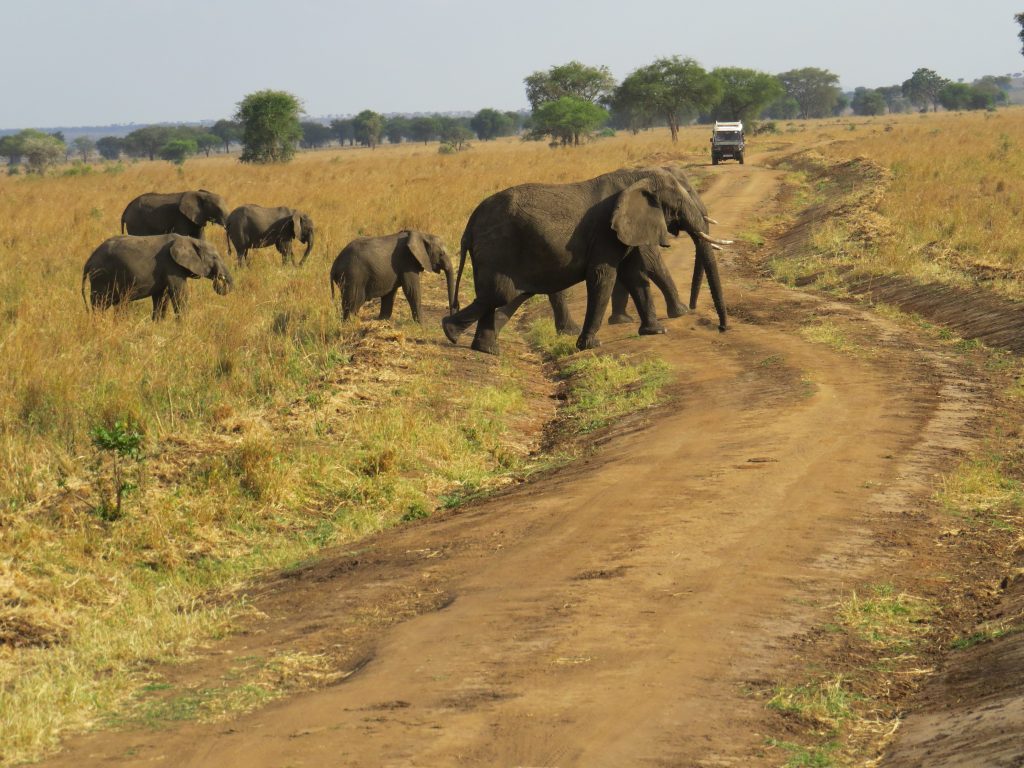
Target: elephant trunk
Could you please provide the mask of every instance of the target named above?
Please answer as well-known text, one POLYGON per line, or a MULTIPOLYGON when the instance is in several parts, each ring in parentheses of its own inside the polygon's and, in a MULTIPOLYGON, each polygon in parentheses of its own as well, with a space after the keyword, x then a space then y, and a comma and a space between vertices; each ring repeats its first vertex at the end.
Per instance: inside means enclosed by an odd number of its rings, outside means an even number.
POLYGON ((455 281, 453 273, 453 268, 450 260, 446 255, 441 258, 441 270, 445 273, 448 296, 449 317, 459 310, 458 301, 455 288, 455 281))
POLYGON ((212 278, 214 290, 219 295, 226 295, 233 289, 234 285, 233 279, 230 273, 223 264, 218 263, 213 271, 212 278))
POLYGON ((314 245, 314 238, 315 240, 314 230, 310 227, 307 237, 304 242, 306 243, 306 248, 300 261, 300 266, 304 264, 308 257, 314 245))
POLYGON ((719 331, 725 331, 727 327, 727 312, 716 260, 710 243, 698 237, 693 237, 696 247, 696 261, 694 271, 694 281, 691 286, 691 308, 693 308, 699 288, 699 283, 701 272, 706 276, 713 301, 719 320, 719 331))

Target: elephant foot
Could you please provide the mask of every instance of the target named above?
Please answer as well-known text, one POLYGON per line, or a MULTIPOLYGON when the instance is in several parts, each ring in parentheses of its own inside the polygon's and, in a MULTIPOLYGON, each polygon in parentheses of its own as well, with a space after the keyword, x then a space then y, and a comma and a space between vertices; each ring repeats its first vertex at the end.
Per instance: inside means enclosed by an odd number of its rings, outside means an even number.
POLYGON ((468 324, 464 325, 455 322, 450 315, 441 319, 441 325, 445 335, 451 343, 458 344, 458 339, 461 335, 468 328, 468 324))
POLYGON ((696 310, 697 304, 696 300, 691 300, 689 304, 689 308, 691 311, 696 310))
POLYGON ((474 350, 497 356, 500 354, 500 349, 496 340, 483 340, 475 337, 470 347, 474 350))
POLYGON ((620 313, 615 313, 610 316, 607 321, 609 325, 622 324, 630 324, 634 322, 634 318, 627 313, 624 312, 620 313))
POLYGON ((638 330, 639 335, 655 335, 664 334, 668 331, 664 326, 659 323, 649 325, 642 325, 638 330))
POLYGON ((679 304, 668 307, 667 311, 668 317, 673 318, 677 318, 688 314, 688 309, 684 306, 679 304))
POLYGON ((600 347, 601 343, 596 336, 589 336, 581 335, 576 342, 576 346, 578 350, 594 349, 600 347))
POLYGON ((556 332, 561 335, 577 335, 581 333, 581 327, 575 323, 571 322, 561 327, 556 327, 556 332))
POLYGON ((719 332, 722 333, 726 332, 728 330, 726 325, 721 323, 718 327, 719 332))

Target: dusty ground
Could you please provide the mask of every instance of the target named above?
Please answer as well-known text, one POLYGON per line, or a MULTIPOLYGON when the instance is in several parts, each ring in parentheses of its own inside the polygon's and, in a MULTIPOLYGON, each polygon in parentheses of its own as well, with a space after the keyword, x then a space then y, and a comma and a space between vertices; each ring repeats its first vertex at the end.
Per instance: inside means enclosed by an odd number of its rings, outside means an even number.
MULTIPOLYGON (((984 385, 964 379, 955 359, 862 310, 758 280, 724 256, 726 284, 736 323, 727 334, 716 333, 706 300, 695 316, 671 320, 667 336, 635 338, 632 326, 605 327, 603 352, 656 354, 671 363, 675 378, 668 404, 607 432, 589 458, 486 502, 372 538, 360 547, 279 577, 253 591, 253 604, 265 617, 213 648, 208 657, 178 673, 178 685, 220 677, 238 658, 291 651, 329 654, 342 674, 329 686, 283 700, 227 723, 102 733, 73 739, 50 765, 299 766, 779 766, 785 757, 764 748, 771 715, 750 689, 795 661, 793 639, 824 620, 824 605, 850 586, 891 571, 905 555, 898 542, 884 547, 877 536, 928 496, 933 475, 974 444, 989 399, 984 385), (804 340, 798 329, 825 319, 848 330, 861 351, 838 350, 804 340)), ((763 167, 719 166, 705 199, 723 237, 736 234, 774 199, 779 177, 763 167)), ((692 265, 692 246, 681 242, 670 251, 670 264, 681 286, 692 265)))

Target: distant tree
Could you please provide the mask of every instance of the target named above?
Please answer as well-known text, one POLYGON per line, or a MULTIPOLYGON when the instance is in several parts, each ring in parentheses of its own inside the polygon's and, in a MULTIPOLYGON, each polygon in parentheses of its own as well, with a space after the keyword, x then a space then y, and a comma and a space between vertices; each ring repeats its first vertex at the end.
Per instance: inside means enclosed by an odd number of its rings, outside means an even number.
POLYGON ((37 131, 22 131, 21 148, 27 169, 31 173, 43 174, 49 166, 59 162, 65 155, 65 144, 59 139, 52 135, 42 134, 37 131))
POLYGON ((785 93, 782 83, 773 75, 755 70, 735 67, 721 67, 713 70, 710 74, 720 82, 722 89, 721 100, 711 110, 710 117, 714 120, 741 120, 747 122, 753 122, 765 107, 785 93))
POLYGON ((15 134, 0 137, 0 156, 7 158, 8 166, 12 168, 20 164, 23 154, 19 139, 15 134))
POLYGON ((210 156, 213 150, 220 146, 221 142, 221 138, 217 135, 205 130, 201 130, 196 132, 194 139, 197 145, 198 150, 204 153, 206 157, 210 156))
POLYGON ((470 127, 480 140, 491 140, 500 136, 506 136, 513 133, 513 123, 509 115, 491 108, 485 108, 478 111, 470 121, 470 127))
POLYGON ((1019 13, 1014 16, 1015 21, 1021 28, 1018 32, 1018 37, 1022 44, 1021 54, 1024 55, 1024 13, 1019 13))
POLYGON ((782 119, 788 120, 797 118, 800 113, 800 107, 797 101, 787 93, 784 94, 769 104, 762 110, 761 117, 775 120, 782 119))
POLYGON ((536 71, 524 79, 527 97, 534 111, 544 103, 558 100, 564 96, 570 96, 592 103, 597 103, 610 96, 615 87, 615 80, 606 66, 591 67, 575 60, 566 64, 553 66, 546 71, 536 71))
POLYGON ((395 115, 386 119, 384 129, 384 133, 390 144, 398 144, 410 137, 410 119, 400 115, 395 115))
POLYGON ((119 160, 123 146, 123 139, 113 136, 106 136, 96 140, 96 149, 103 158, 107 160, 119 160))
POLYGON ((950 81, 942 77, 932 70, 925 68, 918 68, 910 78, 902 83, 902 91, 904 96, 913 104, 925 112, 930 104, 934 112, 940 103, 939 95, 942 90, 950 81))
POLYGON ((354 118, 353 123, 355 137, 363 146, 368 146, 372 149, 378 145, 383 134, 385 123, 385 119, 382 115, 371 110, 364 110, 354 118))
POLYGON ((318 148, 323 146, 330 142, 334 137, 334 131, 328 126, 316 121, 305 121, 300 123, 302 134, 302 146, 306 148, 318 148))
POLYGON ((673 142, 677 141, 680 124, 710 110, 720 100, 722 93, 722 83, 709 74, 693 59, 674 57, 658 59, 650 65, 637 69, 624 80, 620 90, 625 87, 632 96, 634 107, 640 108, 648 114, 658 114, 663 116, 670 130, 673 142))
POLYGON ((850 104, 855 114, 865 116, 881 115, 885 113, 887 109, 887 104, 884 95, 877 89, 871 89, 864 87, 857 87, 854 92, 853 97, 850 104))
POLYGON ((427 142, 437 138, 439 128, 437 118, 432 116, 419 116, 414 118, 410 121, 409 134, 410 139, 416 141, 426 144, 427 142))
POLYGON ((835 116, 841 116, 850 105, 850 98, 844 93, 840 92, 837 96, 832 109, 832 114, 835 116))
POLYGON ((131 155, 141 157, 147 157, 151 160, 155 160, 160 148, 170 140, 172 135, 171 128, 164 126, 148 126, 129 133, 124 139, 124 149, 131 155))
POLYGON ((1010 78, 1004 77, 984 76, 972 84, 972 106, 976 109, 987 109, 1000 104, 1006 104, 1009 100, 1008 94, 1010 78))
POLYGON ((80 154, 83 162, 88 162, 91 156, 96 149, 96 142, 88 136, 78 136, 72 143, 74 150, 80 154))
POLYGON ((507 111, 503 114, 510 120, 510 135, 514 135, 519 133, 523 129, 525 120, 528 115, 525 113, 517 111, 507 111))
POLYGON ((187 158, 194 155, 198 152, 198 146, 196 140, 189 138, 173 138, 159 149, 159 154, 162 159, 170 161, 177 165, 183 165, 187 158))
POLYGON ((782 72, 778 77, 786 92, 798 105, 798 118, 821 118, 832 114, 841 94, 838 84, 838 76, 827 70, 811 67, 782 72))
POLYGON ((877 88, 876 90, 885 100, 887 109, 891 113, 899 113, 908 112, 911 106, 908 100, 903 96, 902 85, 893 85, 877 88))
POLYGON ((628 130, 635 135, 641 130, 652 126, 656 117, 654 105, 649 103, 645 98, 645 90, 643 81, 639 78, 631 78, 627 77, 615 90, 608 102, 610 109, 610 123, 614 128, 628 130))
POLYGON ((563 96, 557 100, 543 103, 533 112, 531 138, 539 139, 545 136, 550 136, 563 145, 579 145, 581 136, 597 129, 608 120, 608 112, 601 106, 575 96, 563 96))
POLYGON ((267 89, 247 95, 238 104, 234 119, 240 123, 243 129, 241 162, 264 163, 290 161, 294 155, 296 146, 303 136, 299 118, 303 106, 298 98, 288 92, 267 89))
POLYGON ((224 145, 225 154, 229 152, 231 143, 240 143, 243 135, 242 126, 237 122, 232 120, 222 119, 216 122, 210 129, 210 133, 217 136, 224 145))
POLYGON ((334 119, 331 123, 331 129, 341 145, 345 145, 346 140, 350 145, 354 144, 355 139, 354 126, 354 121, 351 119, 334 119))
POLYGON ((460 118, 444 115, 435 115, 438 139, 443 143, 452 145, 455 149, 460 150, 475 136, 469 125, 471 120, 465 118, 460 118))

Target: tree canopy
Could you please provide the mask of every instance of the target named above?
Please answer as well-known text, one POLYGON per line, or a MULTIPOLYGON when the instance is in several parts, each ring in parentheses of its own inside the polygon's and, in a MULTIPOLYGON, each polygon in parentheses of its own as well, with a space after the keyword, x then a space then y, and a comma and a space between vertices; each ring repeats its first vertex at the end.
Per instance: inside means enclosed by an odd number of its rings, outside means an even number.
POLYGON ((779 79, 773 75, 755 70, 735 67, 720 67, 711 72, 712 77, 716 78, 721 85, 721 98, 717 105, 712 108, 710 118, 716 120, 739 120, 750 122, 756 119, 764 108, 786 92, 779 79))
POLYGON ((950 82, 932 70, 925 68, 918 68, 910 78, 902 83, 902 91, 904 96, 913 104, 924 111, 930 104, 934 112, 940 103, 940 94, 945 86, 950 82))
POLYGON ((23 161, 28 171, 43 174, 47 167, 60 161, 65 155, 66 149, 64 141, 58 136, 33 129, 25 129, 17 133, 0 138, 0 156, 7 156, 9 166, 14 167, 23 161))
POLYGON ((124 142, 120 137, 110 136, 104 136, 96 141, 96 149, 103 158, 107 160, 119 160, 122 151, 124 142))
POLYGON ((241 162, 265 163, 289 161, 294 155, 296 144, 303 138, 299 118, 303 108, 298 98, 287 92, 267 89, 249 94, 238 105, 234 119, 241 124, 243 132, 241 162))
POLYGON ((224 143, 225 153, 230 152, 230 144, 235 143, 240 143, 243 135, 242 127, 238 122, 225 119, 220 119, 210 129, 210 133, 217 136, 224 143))
POLYGON ((491 140, 500 136, 507 136, 515 132, 515 124, 509 114, 490 108, 480 109, 470 121, 470 127, 481 140, 491 140))
POLYGON ((855 89, 850 105, 855 114, 863 116, 881 115, 886 113, 887 108, 887 103, 884 95, 877 89, 871 89, 863 87, 859 87, 855 89))
POLYGON ((353 127, 355 139, 364 145, 374 148, 379 144, 384 131, 385 119, 382 115, 371 110, 363 110, 353 120, 353 127))
POLYGON ((606 66, 591 67, 575 60, 566 64, 553 66, 545 71, 536 71, 524 79, 527 97, 534 112, 544 103, 555 101, 564 96, 571 96, 584 101, 596 103, 610 96, 615 87, 615 80, 606 66))
POLYGON ((301 142, 303 147, 308 148, 318 148, 323 146, 330 142, 335 136, 334 131, 328 126, 316 121, 304 121, 299 124, 302 131, 302 137, 301 142))
POLYGON ((821 118, 832 114, 841 94, 838 84, 839 80, 837 75, 827 70, 813 67, 806 67, 781 73, 778 77, 787 95, 795 101, 798 107, 797 116, 801 118, 821 118))
MULTIPOLYGON (((702 112, 710 111, 720 100, 723 88, 721 81, 710 75, 693 58, 660 58, 650 65, 637 69, 624 80, 617 93, 627 92, 629 96, 628 102, 634 110, 663 116, 670 130, 673 142, 678 141, 678 133, 681 122, 692 119, 702 112)), ((615 95, 611 102, 617 103, 615 95)))
POLYGON ((534 111, 532 122, 531 138, 539 138, 549 136, 564 145, 579 145, 581 135, 588 133, 600 127, 608 119, 608 112, 601 106, 575 96, 564 96, 554 101, 546 102, 534 111))

